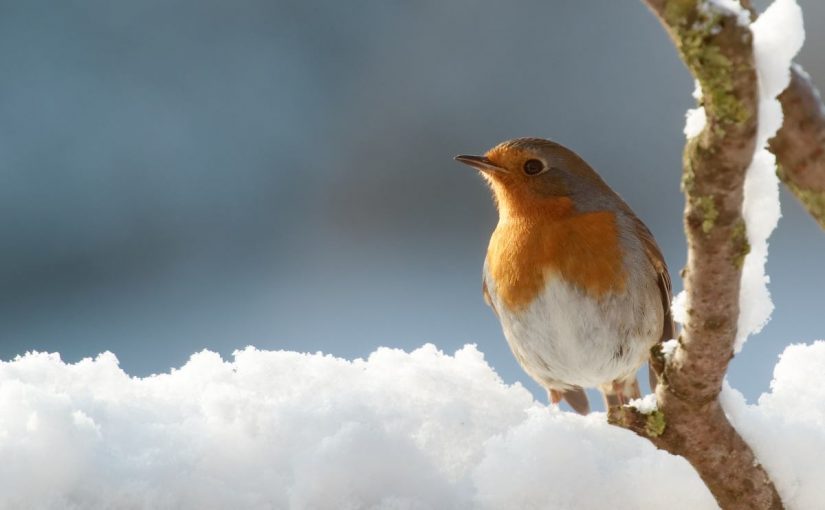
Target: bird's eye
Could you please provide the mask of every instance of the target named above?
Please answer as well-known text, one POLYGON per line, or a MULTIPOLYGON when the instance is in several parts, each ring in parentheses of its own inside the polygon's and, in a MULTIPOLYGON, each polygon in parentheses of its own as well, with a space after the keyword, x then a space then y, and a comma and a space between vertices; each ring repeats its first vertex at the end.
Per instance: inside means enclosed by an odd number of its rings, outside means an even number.
POLYGON ((544 168, 544 164, 540 160, 534 159, 530 159, 525 162, 523 166, 524 172, 528 175, 536 175, 542 172, 544 168))

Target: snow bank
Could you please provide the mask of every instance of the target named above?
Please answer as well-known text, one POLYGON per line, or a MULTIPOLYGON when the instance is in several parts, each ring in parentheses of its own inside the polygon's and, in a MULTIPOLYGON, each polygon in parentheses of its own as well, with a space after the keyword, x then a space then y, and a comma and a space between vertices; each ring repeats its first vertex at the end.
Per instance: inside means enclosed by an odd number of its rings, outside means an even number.
MULTIPOLYGON (((382 348, 365 360, 350 361, 321 354, 241 350, 228 362, 211 352, 196 353, 181 369, 144 378, 128 377, 110 352, 69 365, 56 354, 32 353, 0 364, 0 492, 0 509, 130 508, 145 509, 273 508, 278 509, 516 509, 521 508, 716 509, 712 498, 686 462, 656 449, 627 431, 606 425, 604 413, 582 417, 537 404, 523 386, 504 384, 473 345, 448 356, 428 344, 412 353, 382 348)), ((771 392, 750 407, 732 390, 725 395, 728 409, 776 478, 792 510, 822 508, 816 498, 825 482, 821 453, 825 450, 825 386, 818 383, 825 368, 825 341, 813 345, 789 347, 777 366, 771 392)))

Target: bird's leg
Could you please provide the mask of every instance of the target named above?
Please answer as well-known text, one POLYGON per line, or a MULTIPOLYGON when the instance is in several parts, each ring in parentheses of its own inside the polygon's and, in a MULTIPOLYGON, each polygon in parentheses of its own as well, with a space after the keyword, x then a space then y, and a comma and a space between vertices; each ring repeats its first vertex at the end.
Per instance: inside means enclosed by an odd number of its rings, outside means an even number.
POLYGON ((602 392, 604 400, 605 405, 605 409, 608 410, 613 407, 621 407, 623 404, 623 402, 619 395, 620 394, 615 393, 612 389, 606 390, 602 388, 602 392))
POLYGON ((587 415, 590 411, 589 403, 585 391, 580 387, 576 386, 571 389, 562 391, 553 389, 548 389, 548 394, 550 402, 558 405, 561 400, 565 400, 576 413, 583 415, 587 415))
POLYGON ((635 376, 631 379, 625 380, 616 380, 611 383, 600 386, 600 389, 604 397, 606 410, 608 410, 612 407, 618 407, 628 404, 633 399, 641 398, 640 388, 635 376))

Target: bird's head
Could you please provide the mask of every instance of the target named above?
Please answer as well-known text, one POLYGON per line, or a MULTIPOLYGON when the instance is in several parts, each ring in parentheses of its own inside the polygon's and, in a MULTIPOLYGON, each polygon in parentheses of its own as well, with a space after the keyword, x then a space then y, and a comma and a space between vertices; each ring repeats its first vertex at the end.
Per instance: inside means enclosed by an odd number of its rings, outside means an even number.
POLYGON ((576 154, 560 144, 547 140, 535 138, 520 138, 503 142, 488 151, 482 156, 460 155, 454 159, 478 170, 491 187, 501 216, 540 214, 546 214, 548 208, 555 210, 560 214, 570 211, 581 202, 612 192, 593 169, 576 154))

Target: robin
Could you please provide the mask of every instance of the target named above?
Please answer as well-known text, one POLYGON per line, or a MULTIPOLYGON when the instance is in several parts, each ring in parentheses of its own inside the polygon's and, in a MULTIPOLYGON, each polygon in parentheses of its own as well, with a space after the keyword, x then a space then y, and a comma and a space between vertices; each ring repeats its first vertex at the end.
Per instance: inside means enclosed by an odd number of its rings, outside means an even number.
POLYGON ((670 310, 671 283, 665 261, 649 229, 582 158, 559 143, 537 138, 521 138, 501 143, 482 156, 457 155, 456 160, 476 168, 491 187, 500 217, 489 244, 483 270, 483 295, 498 317, 511 351, 524 370, 548 391, 550 401, 556 404, 563 399, 579 414, 589 413, 589 403, 583 388, 596 387, 603 393, 606 407, 621 405, 640 395, 636 374, 654 344, 673 337, 673 325, 670 310))

